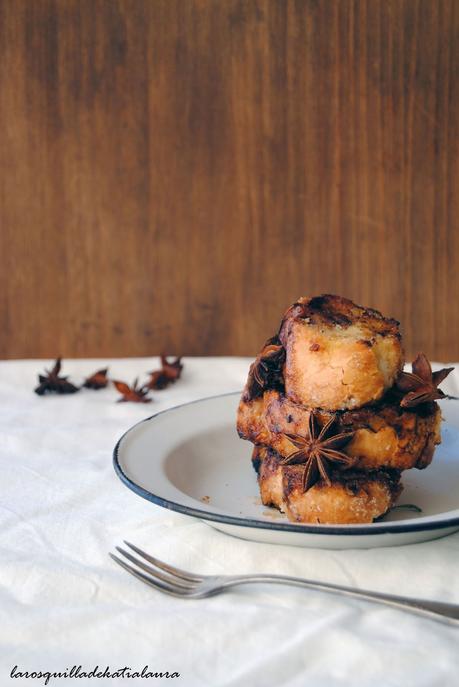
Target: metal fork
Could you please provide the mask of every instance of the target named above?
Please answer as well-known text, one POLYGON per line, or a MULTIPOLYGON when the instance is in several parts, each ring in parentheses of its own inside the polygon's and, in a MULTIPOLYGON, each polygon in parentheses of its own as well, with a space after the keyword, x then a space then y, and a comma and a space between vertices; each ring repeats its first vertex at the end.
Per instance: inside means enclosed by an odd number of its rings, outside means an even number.
POLYGON ((402 610, 409 611, 436 620, 459 626, 459 605, 405 597, 351 588, 345 586, 288 576, 271 574, 227 575, 198 575, 170 565, 145 552, 131 543, 124 541, 125 545, 138 556, 120 547, 114 547, 123 558, 110 553, 111 558, 127 571, 146 584, 164 593, 183 599, 200 599, 215 595, 227 589, 241 584, 256 583, 274 583, 304 587, 385 604, 402 610))

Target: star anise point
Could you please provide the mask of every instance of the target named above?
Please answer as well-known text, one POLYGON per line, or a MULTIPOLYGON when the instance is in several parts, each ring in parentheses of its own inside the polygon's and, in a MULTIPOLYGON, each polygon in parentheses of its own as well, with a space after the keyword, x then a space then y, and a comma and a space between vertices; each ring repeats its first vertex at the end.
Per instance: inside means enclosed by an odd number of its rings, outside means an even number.
POLYGON ((252 364, 249 373, 248 389, 250 397, 257 396, 264 390, 273 386, 277 386, 283 383, 283 366, 285 358, 285 350, 277 337, 273 337, 268 340, 260 353, 252 364))
POLYGON ((306 491, 321 479, 330 487, 331 483, 329 471, 330 465, 334 464, 342 469, 346 469, 354 465, 356 459, 340 450, 353 438, 355 432, 340 432, 336 434, 330 434, 336 418, 333 416, 320 428, 316 412, 312 410, 309 416, 307 436, 286 433, 285 435, 296 449, 281 460, 281 465, 304 464, 302 479, 303 491, 306 491))
POLYGON ((176 381, 180 377, 183 367, 180 356, 169 361, 166 355, 163 354, 160 356, 161 360, 161 369, 149 372, 150 378, 146 386, 150 389, 159 390, 165 389, 170 384, 176 381))
POLYGON ((113 380, 113 384, 117 390, 122 396, 117 402, 125 402, 148 403, 153 399, 147 397, 149 389, 144 386, 138 386, 138 379, 137 377, 131 387, 123 381, 113 380))
POLYGON ((39 395, 43 395, 49 392, 54 392, 60 394, 70 394, 78 392, 79 388, 73 384, 68 380, 68 376, 59 376, 63 359, 57 358, 53 367, 51 370, 45 370, 46 375, 38 374, 39 384, 35 389, 35 393, 39 395))
POLYGON ((108 368, 104 368, 87 377, 83 385, 86 388, 97 390, 107 387, 109 381, 107 376, 108 368))
POLYGON ((424 353, 418 353, 412 364, 412 372, 401 371, 396 383, 397 388, 404 394, 400 402, 401 408, 412 408, 424 403, 435 401, 446 397, 443 391, 437 387, 454 368, 446 368, 433 372, 430 363, 424 353))

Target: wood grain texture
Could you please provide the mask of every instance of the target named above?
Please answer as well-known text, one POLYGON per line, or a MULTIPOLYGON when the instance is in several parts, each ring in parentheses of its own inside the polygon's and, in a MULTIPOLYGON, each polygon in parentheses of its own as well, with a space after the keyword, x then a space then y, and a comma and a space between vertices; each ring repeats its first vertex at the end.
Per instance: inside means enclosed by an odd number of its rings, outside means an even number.
POLYGON ((282 311, 299 295, 336 292, 401 319, 408 354, 421 349, 435 359, 459 359, 458 106, 458 54, 459 2, 451 0, 0 0, 0 357, 107 356, 153 355, 161 351, 188 354, 253 354, 276 329, 282 311))

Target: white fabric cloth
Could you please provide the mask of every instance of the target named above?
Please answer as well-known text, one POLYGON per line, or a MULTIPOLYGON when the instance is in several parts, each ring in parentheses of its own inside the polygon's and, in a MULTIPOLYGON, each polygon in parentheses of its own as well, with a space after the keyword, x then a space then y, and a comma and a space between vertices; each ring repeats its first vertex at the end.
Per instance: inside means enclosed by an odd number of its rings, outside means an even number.
MULTIPOLYGON (((38 373, 52 361, 9 361, 0 363, 2 494, 1 498, 0 627, 1 668, 0 684, 41 685, 43 680, 8 678, 14 665, 21 671, 63 671, 79 664, 85 670, 127 667, 181 673, 178 679, 51 679, 50 685, 114 684, 118 685, 179 684, 187 687, 358 686, 448 687, 459 684, 459 629, 385 607, 315 592, 273 585, 244 588, 207 600, 185 601, 168 597, 145 586, 113 563, 106 553, 125 538, 178 566, 205 573, 277 572, 377 590, 459 603, 459 534, 422 544, 386 549, 330 551, 252 543, 227 536, 194 519, 167 510, 141 499, 123 485, 112 468, 112 448, 123 432, 139 420, 165 408, 197 398, 242 388, 250 360, 242 358, 187 358, 182 379, 168 389, 155 393, 153 404, 115 403, 118 396, 113 388, 95 392, 86 389, 72 396, 36 396, 33 391, 38 373)), ((157 359, 64 360, 63 372, 77 382, 108 363, 111 377, 129 381, 158 366, 157 359)), ((459 402, 443 402, 444 417, 459 425, 459 402)), ((459 367, 442 387, 459 396, 459 367)))

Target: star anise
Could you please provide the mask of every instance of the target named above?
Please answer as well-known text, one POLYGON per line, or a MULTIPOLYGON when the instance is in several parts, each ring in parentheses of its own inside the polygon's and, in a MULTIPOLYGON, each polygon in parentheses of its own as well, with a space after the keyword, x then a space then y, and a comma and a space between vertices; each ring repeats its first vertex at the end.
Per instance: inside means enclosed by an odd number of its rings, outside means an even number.
POLYGON ((107 376, 108 368, 103 369, 99 370, 85 380, 83 387, 91 389, 98 390, 106 387, 109 381, 107 376))
POLYGON ((405 408, 413 407, 423 403, 447 397, 441 390, 437 388, 438 386, 454 368, 444 368, 433 373, 430 363, 424 353, 419 353, 412 364, 412 373, 401 372, 396 382, 397 388, 405 394, 399 404, 405 408))
POLYGON ((146 385, 150 389, 160 390, 166 388, 171 383, 175 382, 180 377, 183 367, 180 356, 170 362, 165 355, 161 355, 161 361, 162 369, 147 373, 150 375, 150 379, 146 385))
POLYGON ((320 428, 315 411, 311 409, 308 424, 308 435, 304 437, 294 434, 285 434, 297 449, 281 460, 282 464, 304 464, 304 468, 302 480, 303 491, 305 492, 321 478, 329 487, 331 483, 329 474, 330 464, 336 463, 348 468, 354 465, 356 459, 339 450, 345 446, 353 437, 354 432, 343 432, 336 434, 332 434, 332 427, 335 422, 335 417, 331 418, 324 426, 320 428))
POLYGON ((268 339, 260 353, 250 368, 249 377, 248 390, 251 397, 258 395, 263 390, 270 387, 276 387, 283 383, 283 374, 282 370, 285 359, 285 350, 281 344, 277 336, 268 339))
POLYGON ((61 369, 61 358, 58 358, 51 370, 45 370, 47 375, 39 375, 39 384, 35 389, 35 393, 42 396, 48 392, 54 392, 60 394, 71 394, 79 391, 79 388, 70 382, 68 380, 68 376, 58 376, 61 369))
POLYGON ((122 394, 122 398, 118 399, 118 402, 126 402, 149 403, 152 399, 147 397, 148 392, 148 388, 144 386, 138 386, 138 378, 136 378, 131 388, 125 383, 121 381, 112 381, 117 390, 122 394))

